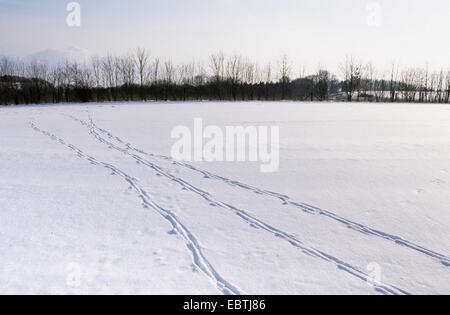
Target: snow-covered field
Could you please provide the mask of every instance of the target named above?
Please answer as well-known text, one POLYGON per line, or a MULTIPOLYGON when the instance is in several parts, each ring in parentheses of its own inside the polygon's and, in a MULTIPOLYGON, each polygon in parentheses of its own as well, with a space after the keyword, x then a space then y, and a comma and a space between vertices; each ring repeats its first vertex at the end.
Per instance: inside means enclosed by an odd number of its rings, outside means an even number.
POLYGON ((314 103, 209 103, 90 104, 86 105, 34 106, 0 108, 0 293, 51 294, 405 294, 450 294, 450 107, 441 105, 314 103), (280 127, 280 170, 273 173, 260 173, 260 163, 203 162, 197 163, 176 162, 170 159, 172 129, 178 125, 192 126, 196 116, 213 125, 274 125, 280 127))

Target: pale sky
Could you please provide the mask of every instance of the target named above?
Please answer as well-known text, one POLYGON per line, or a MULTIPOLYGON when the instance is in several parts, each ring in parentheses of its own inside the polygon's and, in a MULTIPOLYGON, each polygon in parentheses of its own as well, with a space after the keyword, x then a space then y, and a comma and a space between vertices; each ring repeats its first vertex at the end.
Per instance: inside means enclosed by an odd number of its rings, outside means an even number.
POLYGON ((124 53, 139 46, 148 48, 153 55, 179 62, 207 59, 210 53, 221 50, 228 54, 240 53, 262 63, 277 59, 284 52, 299 66, 307 64, 309 71, 321 64, 334 72, 346 54, 352 54, 366 61, 371 61, 380 67, 386 67, 395 60, 406 66, 422 66, 428 63, 432 68, 437 66, 450 67, 450 0, 444 0, 259 0, 79 0, 81 7, 81 28, 72 28, 66 25, 66 5, 71 1, 61 0, 0 0, 0 55, 23 57, 47 49, 64 49, 75 46, 85 49, 93 54, 104 55, 108 52, 116 54, 124 53), (380 10, 380 26, 371 26, 376 19, 376 6, 367 6, 372 3, 378 3, 380 10))

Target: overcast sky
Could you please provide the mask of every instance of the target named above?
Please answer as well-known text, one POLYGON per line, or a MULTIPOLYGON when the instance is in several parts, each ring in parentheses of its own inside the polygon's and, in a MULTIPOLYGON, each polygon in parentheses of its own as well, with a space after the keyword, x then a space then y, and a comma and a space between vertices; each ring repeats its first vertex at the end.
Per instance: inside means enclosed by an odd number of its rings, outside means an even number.
POLYGON ((334 70, 346 54, 352 54, 365 60, 369 60, 384 68, 393 61, 401 61, 401 65, 422 66, 428 62, 432 68, 439 65, 450 67, 450 42, 448 32, 450 28, 450 0, 382 0, 378 1, 358 0, 109 0, 79 0, 81 7, 81 27, 70 28, 66 23, 66 5, 71 1, 59 0, 0 0, 0 54, 23 57, 47 49, 64 49, 75 46, 85 49, 93 54, 122 53, 139 46, 148 48, 152 54, 177 61, 189 61, 194 58, 204 60, 212 52, 221 50, 228 54, 237 53, 249 56, 261 63, 275 59, 286 52, 297 65, 305 64, 310 68, 316 68, 319 63, 334 70), (378 3, 380 10, 380 23, 377 27, 377 7, 368 5, 374 2, 378 3))

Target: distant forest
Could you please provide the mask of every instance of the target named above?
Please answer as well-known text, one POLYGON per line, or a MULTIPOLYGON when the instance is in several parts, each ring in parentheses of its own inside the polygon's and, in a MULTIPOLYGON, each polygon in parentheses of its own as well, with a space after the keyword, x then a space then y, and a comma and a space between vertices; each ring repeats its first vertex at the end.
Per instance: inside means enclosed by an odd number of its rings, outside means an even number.
POLYGON ((325 101, 329 100, 379 102, 408 102, 449 103, 450 95, 450 69, 432 72, 425 68, 401 68, 394 63, 389 71, 379 73, 371 63, 364 63, 351 56, 347 56, 340 66, 339 77, 320 67, 315 70, 313 74, 307 75, 301 70, 295 70, 287 56, 283 55, 276 63, 261 66, 247 58, 238 55, 226 56, 221 52, 212 54, 207 63, 192 63, 176 65, 170 61, 163 61, 158 58, 152 58, 145 49, 138 49, 125 56, 94 57, 88 62, 67 61, 55 66, 50 66, 47 62, 39 61, 26 62, 6 57, 0 58, 0 105, 76 102, 137 101, 240 100, 268 100, 325 101))

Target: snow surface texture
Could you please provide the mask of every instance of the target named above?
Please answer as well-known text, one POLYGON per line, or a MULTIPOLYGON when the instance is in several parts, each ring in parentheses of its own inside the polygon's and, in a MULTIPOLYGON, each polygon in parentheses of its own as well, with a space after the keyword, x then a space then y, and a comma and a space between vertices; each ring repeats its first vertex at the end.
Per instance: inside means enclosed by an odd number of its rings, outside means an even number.
POLYGON ((450 294, 450 107, 439 105, 313 103, 193 103, 137 103, 7 107, 0 110, 0 294, 50 294, 450 294), (188 163, 171 161, 171 130, 178 125, 192 126, 195 117, 203 118, 205 124, 223 126, 275 125, 280 127, 280 171, 273 173, 259 173, 259 163, 188 163))

